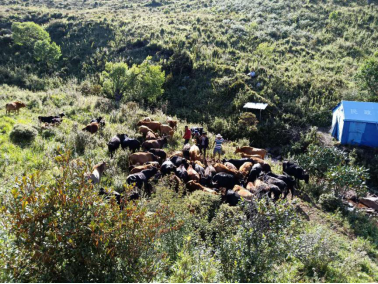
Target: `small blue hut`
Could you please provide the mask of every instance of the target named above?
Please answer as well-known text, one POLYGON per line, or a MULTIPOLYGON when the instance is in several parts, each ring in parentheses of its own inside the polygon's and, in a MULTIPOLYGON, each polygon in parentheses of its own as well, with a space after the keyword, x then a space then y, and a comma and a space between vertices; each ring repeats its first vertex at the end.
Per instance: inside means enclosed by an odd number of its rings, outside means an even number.
POLYGON ((333 110, 332 132, 332 136, 341 142, 341 144, 362 145, 373 147, 378 147, 378 103, 349 101, 341 101, 333 110))

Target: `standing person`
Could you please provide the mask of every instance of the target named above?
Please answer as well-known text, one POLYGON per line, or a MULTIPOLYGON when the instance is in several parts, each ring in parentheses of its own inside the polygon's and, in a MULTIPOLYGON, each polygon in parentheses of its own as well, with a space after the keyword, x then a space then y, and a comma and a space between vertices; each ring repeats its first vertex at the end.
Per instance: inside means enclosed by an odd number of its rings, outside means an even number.
POLYGON ((208 147, 209 143, 209 138, 208 140, 207 133, 205 132, 203 132, 201 136, 199 138, 199 142, 198 146, 200 150, 201 154, 203 154, 204 159, 206 159, 206 151, 208 147))
POLYGON ((200 146, 200 135, 198 131, 199 130, 195 130, 194 134, 194 138, 197 146, 200 147, 199 144, 200 146))
POLYGON ((224 141, 224 140, 220 134, 218 134, 217 133, 216 138, 214 142, 213 158, 215 161, 215 157, 216 153, 218 153, 219 161, 221 160, 222 148, 222 144, 224 141))
POLYGON ((183 138, 185 139, 184 144, 184 145, 188 143, 189 143, 189 141, 191 137, 191 132, 189 128, 187 127, 189 126, 185 126, 184 134, 183 138))

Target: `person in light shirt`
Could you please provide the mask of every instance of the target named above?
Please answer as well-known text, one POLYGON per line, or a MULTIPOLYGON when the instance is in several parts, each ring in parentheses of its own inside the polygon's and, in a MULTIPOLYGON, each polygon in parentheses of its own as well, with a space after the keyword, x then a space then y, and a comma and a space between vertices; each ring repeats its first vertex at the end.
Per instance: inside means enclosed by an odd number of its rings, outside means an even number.
POLYGON ((224 141, 224 140, 220 134, 217 134, 214 143, 213 158, 214 160, 217 153, 218 155, 219 161, 221 160, 222 148, 222 144, 224 141))

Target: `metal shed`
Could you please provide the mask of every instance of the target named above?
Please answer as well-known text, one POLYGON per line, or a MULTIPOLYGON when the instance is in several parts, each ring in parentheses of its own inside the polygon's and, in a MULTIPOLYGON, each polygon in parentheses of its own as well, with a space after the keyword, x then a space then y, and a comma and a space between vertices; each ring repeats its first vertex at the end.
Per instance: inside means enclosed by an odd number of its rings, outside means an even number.
POLYGON ((342 101, 333 109, 332 132, 332 136, 341 142, 341 144, 362 145, 373 147, 378 147, 378 103, 368 102, 342 101))
POLYGON ((251 109, 255 109, 260 110, 260 121, 261 119, 261 111, 267 109, 265 108, 269 105, 266 103, 259 103, 249 102, 245 104, 243 108, 251 109))

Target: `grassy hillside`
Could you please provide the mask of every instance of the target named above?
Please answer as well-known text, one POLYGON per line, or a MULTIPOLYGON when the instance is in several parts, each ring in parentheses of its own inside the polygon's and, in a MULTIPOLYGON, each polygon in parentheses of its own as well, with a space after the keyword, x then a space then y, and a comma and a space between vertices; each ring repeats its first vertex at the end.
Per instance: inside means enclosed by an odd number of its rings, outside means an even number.
MULTIPOLYGON (((257 204, 259 213, 251 224, 245 218, 245 212, 251 211, 247 204, 236 207, 221 204, 219 198, 200 192, 184 196, 169 189, 169 180, 165 179, 154 185, 156 192, 152 197, 128 205, 126 212, 121 214, 117 204, 103 201, 92 186, 82 184, 79 192, 83 200, 79 207, 74 198, 77 193, 76 179, 95 164, 104 160, 110 164, 100 185, 124 193, 130 189, 124 185, 128 172, 127 157, 129 153, 119 150, 113 160, 108 157, 106 142, 116 133, 127 133, 131 136, 141 137, 136 132, 135 124, 142 117, 149 115, 162 122, 167 118, 160 110, 154 113, 140 109, 135 103, 129 103, 119 108, 107 99, 81 95, 73 84, 69 87, 47 91, 33 92, 3 85, 0 89, 2 106, 12 98, 24 101, 27 105, 27 109, 21 109, 20 115, 1 115, 1 140, 2 168, 0 178, 2 197, 2 221, 3 229, 1 246, 2 264, 1 276, 4 281, 181 281, 189 282, 236 281, 284 281, 370 282, 378 280, 376 237, 378 233, 375 223, 362 214, 339 211, 328 213, 300 199, 281 201, 275 204, 262 202, 257 204), (10 134, 14 126, 20 124, 36 129, 37 134, 31 143, 13 141, 10 134), (37 116, 56 113, 65 112, 66 116, 61 126, 45 128, 38 124, 37 116), (103 130, 93 136, 80 130, 91 118, 101 115, 105 117, 107 124, 103 130), (97 234, 86 237, 83 229, 102 222, 110 216, 118 216, 119 220, 107 221, 97 229, 104 239, 97 239, 97 234), (59 208, 65 212, 64 216, 52 214, 47 227, 34 223, 42 212, 54 212, 59 208), (126 231, 112 230, 114 224, 132 216, 143 219, 143 223, 124 224, 126 231), (141 233, 148 229, 153 239, 141 239, 128 225, 138 226, 141 233), (127 245, 130 237, 139 242, 138 251, 133 250, 136 259, 126 257, 134 246, 127 245), (13 220, 36 220, 21 225, 33 231, 19 230, 13 220), (157 233, 147 225, 152 221, 165 230, 157 233), (247 240, 257 241, 257 252, 251 252, 247 240), (44 243, 41 248, 30 248, 30 241, 37 246, 39 237, 43 237, 44 243), (121 252, 104 259, 107 250, 116 249, 121 252), (56 221, 55 234, 63 234, 56 238, 48 237, 56 221), (63 204, 58 202, 66 193, 69 199, 63 204), (121 238, 120 232, 123 236, 116 244, 108 240, 121 238), (64 191, 58 191, 63 178, 64 191), (22 237, 18 242, 12 242, 15 236, 22 237), (133 274, 122 274, 132 268, 133 274), (275 226, 279 226, 277 232, 270 230, 275 226), (164 214, 170 214, 161 224, 164 214), (140 215, 145 209, 149 215, 140 215), (90 243, 99 242, 94 248, 90 243), (70 227, 62 227, 68 221, 70 227), (269 216, 276 216, 273 222, 269 216), (32 177, 38 184, 30 181, 32 177), (116 270, 114 264, 120 263, 116 270), (23 200, 29 200, 26 206, 23 200)), ((167 150, 172 151, 181 147, 181 130, 186 122, 180 121, 178 129, 167 150)), ((236 145, 245 145, 246 141, 230 141, 225 145, 226 157, 236 157, 233 153, 236 145)), ((313 178, 304 191, 312 194, 319 185, 313 178)), ((281 166, 268 160, 275 172, 281 173, 281 166)), ((211 142, 214 136, 209 133, 211 142)))
POLYGON ((342 99, 371 99, 369 94, 361 89, 361 85, 356 79, 357 70, 364 60, 377 52, 377 5, 367 5, 366 1, 225 1, 129 1, 125 2, 111 1, 54 1, 6 1, 0 8, 0 26, 3 30, 1 40, 5 47, 0 54, 1 71, 0 77, 3 82, 33 89, 45 89, 62 84, 69 78, 87 79, 93 84, 98 84, 98 76, 107 61, 125 61, 130 65, 141 62, 148 56, 163 66, 166 73, 165 91, 160 106, 167 101, 168 112, 194 122, 207 122, 215 131, 222 130, 232 139, 247 136, 258 146, 277 144, 278 136, 280 144, 286 144, 297 137, 298 130, 309 125, 330 126, 331 109, 342 99), (44 26, 53 40, 61 47, 62 56, 56 65, 48 70, 36 63, 27 51, 13 44, 8 31, 14 21, 33 21, 44 26), (237 123, 243 104, 248 101, 268 102, 269 106, 265 113, 256 133, 240 133, 231 129, 223 119, 237 123), (252 80, 246 74, 254 68, 259 76, 252 80))
MULTIPOLYGON (((376 214, 366 214, 363 209, 353 210, 341 202, 350 189, 356 191, 359 197, 373 191, 378 182, 377 149, 334 148, 331 140, 325 146, 317 131, 330 127, 332 109, 341 99, 377 101, 377 93, 361 74, 361 67, 376 63, 378 75, 378 10, 376 1, 308 0, 208 0, 140 0, 116 1, 2 0, 0 7, 0 280, 4 282, 378 282, 378 231, 376 214), (225 158, 236 158, 235 147, 251 145, 268 149, 276 156, 295 159, 310 172, 310 184, 302 184, 298 196, 275 202, 267 198, 240 203, 232 207, 223 202, 222 197, 199 191, 187 194, 185 185, 180 183, 176 192, 169 177, 152 181, 152 195, 142 191, 138 201, 125 201, 122 211, 114 198, 106 199, 98 195, 99 187, 85 181, 85 174, 96 164, 106 160, 108 166, 100 186, 127 196, 133 189, 125 183, 129 172, 129 151, 118 150, 113 159, 108 156, 107 143, 115 134, 124 133, 143 141, 135 124, 146 115, 165 123, 168 116, 178 119, 178 129, 165 149, 169 153, 181 149, 184 125, 203 126, 208 132, 211 146, 217 133, 221 133, 225 139, 225 158), (24 41, 16 38, 13 23, 34 22, 40 26, 40 37, 51 37, 39 42, 38 57, 32 35, 24 41), (242 105, 249 101, 269 103, 261 119, 243 111, 242 105), (39 123, 38 116, 62 113, 66 115, 58 127, 45 127, 39 123), (81 131, 91 118, 105 117, 106 126, 94 135, 81 131), (5 104, 18 99, 27 105, 17 114, 5 115, 5 104), (112 69, 124 74, 125 86, 111 81, 112 69), (53 60, 58 51, 49 49, 53 43, 60 47, 61 55, 53 60), (246 74, 253 70, 258 74, 254 79, 246 74)), ((269 157, 265 160, 276 174, 282 174, 282 163, 269 157)), ((323 138, 330 140, 324 129, 323 138)))

